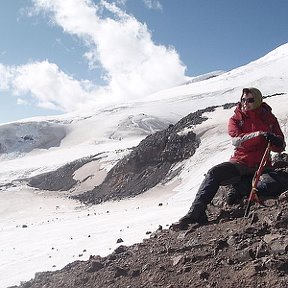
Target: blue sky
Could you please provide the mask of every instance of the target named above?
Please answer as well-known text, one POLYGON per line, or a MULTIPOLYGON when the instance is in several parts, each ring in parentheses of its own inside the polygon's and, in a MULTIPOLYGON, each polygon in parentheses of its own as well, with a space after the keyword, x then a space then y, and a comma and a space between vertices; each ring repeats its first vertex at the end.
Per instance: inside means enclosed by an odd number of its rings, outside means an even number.
POLYGON ((0 123, 11 121, 32 116, 58 114, 102 104, 140 98, 152 93, 181 84, 189 76, 195 76, 217 70, 229 71, 259 58, 281 45, 288 42, 288 16, 288 0, 263 0, 197 0, 100 0, 68 0, 2 0, 0 4, 0 90, 1 104, 0 123))

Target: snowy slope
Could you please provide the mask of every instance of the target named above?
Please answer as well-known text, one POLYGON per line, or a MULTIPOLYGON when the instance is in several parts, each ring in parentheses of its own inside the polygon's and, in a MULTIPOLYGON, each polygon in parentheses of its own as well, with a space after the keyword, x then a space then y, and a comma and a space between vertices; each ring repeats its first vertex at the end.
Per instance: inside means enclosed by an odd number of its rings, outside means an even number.
MULTIPOLYGON (((0 287, 17 284, 22 280, 28 280, 38 271, 59 269, 68 263, 77 259, 87 259, 90 254, 105 255, 117 246, 116 240, 121 237, 126 246, 149 236, 145 232, 156 230, 159 224, 168 225, 185 213, 191 203, 205 172, 213 165, 228 159, 233 150, 226 132, 227 119, 232 115, 233 109, 218 108, 213 112, 205 114, 209 119, 193 129, 201 138, 201 144, 194 156, 180 164, 184 167, 178 178, 165 185, 159 185, 142 195, 130 200, 83 208, 79 203, 65 198, 56 192, 35 191, 20 184, 11 187, 3 186, 0 191, 0 287)), ((287 138, 288 105, 288 43, 273 51, 260 59, 218 76, 156 93, 138 101, 103 107, 91 107, 85 111, 58 116, 35 118, 0 125, 0 151, 3 152, 0 157, 0 184, 7 184, 14 180, 52 170, 76 159, 100 153, 104 157, 98 161, 98 166, 83 168, 76 177, 85 177, 88 173, 100 178, 126 153, 127 149, 136 145, 149 134, 167 127, 170 123, 174 123, 189 113, 206 107, 238 101, 243 87, 258 87, 265 96, 278 94, 277 96, 265 99, 277 117, 287 138)))

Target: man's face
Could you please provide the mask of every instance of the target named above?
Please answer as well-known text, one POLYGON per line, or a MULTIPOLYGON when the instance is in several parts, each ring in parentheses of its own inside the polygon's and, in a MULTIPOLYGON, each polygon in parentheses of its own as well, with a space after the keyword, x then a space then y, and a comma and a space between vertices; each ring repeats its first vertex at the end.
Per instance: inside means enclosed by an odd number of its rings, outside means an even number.
POLYGON ((254 108, 254 104, 255 100, 252 94, 250 93, 246 93, 248 94, 244 94, 241 100, 242 107, 244 111, 253 110, 254 108))

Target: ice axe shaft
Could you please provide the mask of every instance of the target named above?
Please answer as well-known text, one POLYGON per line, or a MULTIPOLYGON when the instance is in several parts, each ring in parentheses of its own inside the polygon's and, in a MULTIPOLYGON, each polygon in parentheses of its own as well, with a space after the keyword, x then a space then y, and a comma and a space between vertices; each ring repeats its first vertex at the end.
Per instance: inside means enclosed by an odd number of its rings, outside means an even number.
POLYGON ((269 141, 266 149, 261 160, 259 167, 256 171, 252 180, 252 186, 251 191, 249 195, 247 207, 246 208, 244 217, 247 217, 249 214, 250 209, 252 202, 253 201, 259 203, 260 203, 259 196, 258 198, 257 191, 257 185, 259 181, 261 175, 265 166, 270 155, 271 148, 271 144, 269 141))

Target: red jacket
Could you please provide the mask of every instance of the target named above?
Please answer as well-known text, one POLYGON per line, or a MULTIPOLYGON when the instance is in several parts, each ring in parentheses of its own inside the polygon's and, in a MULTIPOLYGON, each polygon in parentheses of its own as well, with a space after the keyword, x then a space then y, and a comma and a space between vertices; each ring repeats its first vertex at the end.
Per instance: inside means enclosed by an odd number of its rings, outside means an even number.
POLYGON ((259 108, 253 110, 245 111, 241 111, 241 103, 239 103, 234 112, 234 115, 230 118, 228 126, 228 132, 232 139, 232 143, 235 147, 234 155, 232 156, 230 160, 247 165, 249 167, 257 169, 260 163, 268 143, 267 141, 261 132, 269 132, 274 134, 283 140, 283 147, 277 147, 272 144, 272 151, 277 152, 283 152, 285 147, 284 137, 276 117, 272 114, 271 107, 267 104, 263 102, 259 108))

